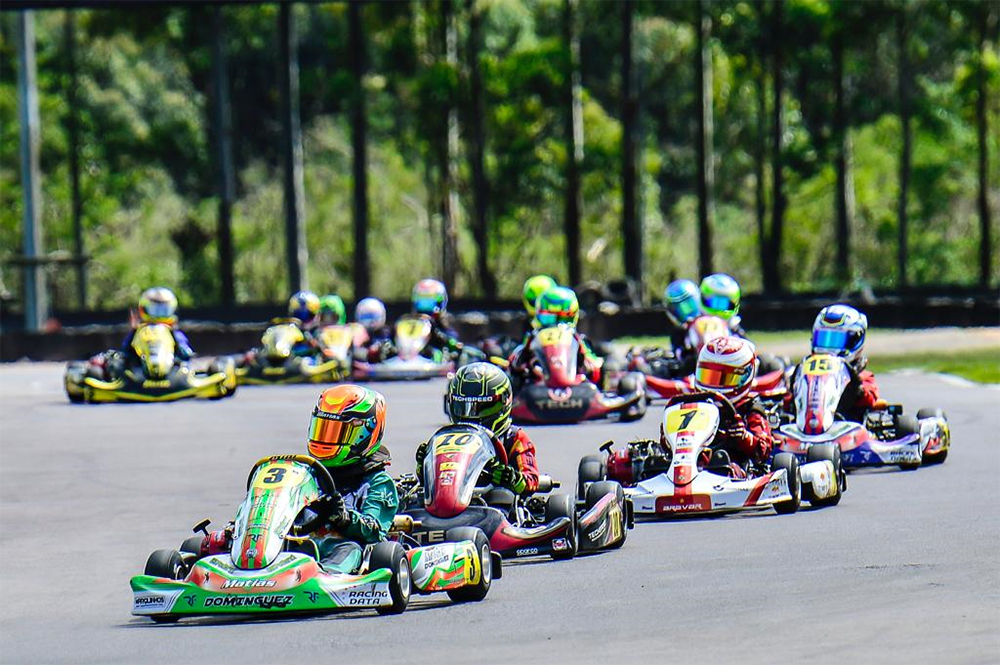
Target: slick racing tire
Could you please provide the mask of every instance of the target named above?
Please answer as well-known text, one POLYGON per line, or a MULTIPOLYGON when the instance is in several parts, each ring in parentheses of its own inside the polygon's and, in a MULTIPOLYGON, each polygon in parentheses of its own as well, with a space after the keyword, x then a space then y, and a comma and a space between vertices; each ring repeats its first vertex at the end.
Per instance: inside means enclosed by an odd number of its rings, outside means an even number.
POLYGON ((578 472, 577 497, 581 501, 586 498, 586 489, 588 483, 604 481, 607 477, 607 466, 604 456, 599 454, 594 454, 583 457, 579 463, 578 472))
POLYGON ((773 472, 784 468, 787 473, 789 490, 792 498, 772 505, 778 514, 791 514, 797 512, 801 504, 802 489, 797 457, 790 453, 784 452, 775 455, 772 467, 773 472))
MULTIPOLYGON (((184 578, 187 571, 179 551, 162 549, 154 551, 147 560, 144 572, 147 575, 175 580, 180 580, 184 578)), ((159 623, 172 623, 178 621, 179 615, 149 615, 153 621, 159 623)))
POLYGON ((570 528, 567 534, 567 538, 570 542, 570 547, 565 550, 553 551, 550 556, 555 560, 564 560, 571 559, 576 555, 578 547, 577 535, 576 504, 574 497, 568 494, 560 493, 548 496, 545 506, 545 520, 547 524, 561 517, 567 517, 570 521, 570 528))
POLYGON ((646 413, 647 405, 647 400, 645 396, 644 383, 644 377, 640 373, 632 372, 622 377, 618 384, 617 391, 618 396, 623 396, 638 392, 643 393, 636 405, 627 409, 621 413, 620 422, 631 422, 641 420, 646 413))
POLYGON ((624 493, 623 489, 619 483, 615 481, 604 480, 599 482, 594 482, 587 487, 585 501, 585 510, 589 511, 592 508, 605 496, 610 493, 614 493, 618 502, 622 507, 622 538, 607 548, 609 549, 617 549, 623 546, 627 538, 628 530, 624 513, 624 493))
POLYGON ((391 605, 376 607, 378 613, 384 615, 402 613, 406 609, 409 602, 412 590, 412 578, 407 557, 401 544, 395 541, 384 541, 374 545, 369 558, 369 571, 388 567, 392 572, 389 586, 391 605))
MULTIPOLYGON (((939 417, 947 421, 946 413, 941 408, 923 408, 918 411, 916 416, 918 421, 924 418, 939 417)), ((928 454, 923 457, 923 464, 939 464, 944 462, 948 455, 948 448, 938 453, 928 454)))
MULTIPOLYGON (((911 434, 915 434, 919 435, 920 431, 919 422, 916 417, 910 416, 898 416, 896 429, 898 438, 911 434)), ((921 462, 913 463, 899 464, 899 469, 907 471, 911 471, 919 468, 921 462)))
POLYGON ((494 574, 492 562, 492 555, 489 540, 481 529, 473 527, 455 527, 448 530, 445 535, 446 541, 451 542, 459 542, 465 540, 472 541, 481 566, 481 574, 476 584, 446 591, 449 597, 455 603, 470 602, 475 602, 483 600, 489 592, 494 574))
POLYGON ((837 485, 837 491, 834 496, 821 499, 814 498, 811 487, 809 493, 809 501, 811 505, 818 507, 834 506, 840 503, 846 484, 846 475, 843 469, 841 457, 841 451, 838 445, 832 444, 813 444, 807 451, 806 463, 828 460, 833 464, 835 481, 837 485))

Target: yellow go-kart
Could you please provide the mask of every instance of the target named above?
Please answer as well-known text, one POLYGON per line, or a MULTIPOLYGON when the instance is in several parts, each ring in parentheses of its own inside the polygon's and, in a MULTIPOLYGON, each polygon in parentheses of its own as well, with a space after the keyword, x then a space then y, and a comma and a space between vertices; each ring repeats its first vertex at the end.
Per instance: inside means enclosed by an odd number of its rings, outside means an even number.
POLYGON ((284 320, 278 319, 263 334, 260 347, 236 359, 236 375, 238 384, 261 385, 297 383, 320 383, 341 381, 349 375, 352 362, 352 352, 354 332, 349 326, 330 325, 322 328, 315 332, 315 351, 308 356, 300 356, 295 353, 295 347, 305 343, 305 337, 296 319, 284 320))
POLYGON ((144 324, 136 330, 131 343, 131 348, 139 362, 128 365, 121 353, 114 351, 106 352, 88 361, 69 363, 65 376, 65 388, 70 401, 76 403, 137 402, 164 402, 190 398, 220 399, 234 394, 237 386, 235 368, 232 360, 221 360, 212 363, 207 372, 196 371, 188 362, 177 360, 174 338, 169 327, 163 324, 144 324))

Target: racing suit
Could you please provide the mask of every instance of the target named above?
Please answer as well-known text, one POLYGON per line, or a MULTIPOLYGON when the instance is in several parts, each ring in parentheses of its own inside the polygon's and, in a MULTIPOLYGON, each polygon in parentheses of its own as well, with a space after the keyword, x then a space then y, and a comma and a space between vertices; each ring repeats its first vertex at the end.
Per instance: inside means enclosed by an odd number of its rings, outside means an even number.
POLYGON ((360 465, 339 469, 331 469, 331 476, 347 507, 348 523, 340 528, 323 527, 312 536, 317 545, 321 563, 326 569, 346 573, 356 572, 361 564, 365 545, 377 543, 385 540, 398 507, 398 496, 395 484, 385 469, 390 463, 390 454, 383 444, 372 458, 360 465))
MULTIPOLYGON (((190 360, 195 354, 185 333, 176 327, 170 326, 171 332, 175 345, 175 357, 179 360, 190 360)), ((129 363, 140 361, 132 347, 132 343, 137 327, 131 330, 124 339, 121 349, 125 355, 129 363)))
POLYGON ((712 445, 712 449, 725 450, 732 462, 730 468, 734 477, 746 477, 747 466, 763 464, 770 455, 773 444, 772 431, 763 404, 759 398, 751 394, 738 401, 734 405, 736 412, 736 418, 728 418, 724 415, 712 445))
MULTIPOLYGON (((500 438, 494 437, 494 441, 503 447, 507 456, 507 465, 496 464, 484 471, 484 478, 496 485, 502 485, 516 494, 529 495, 537 491, 539 479, 539 471, 537 466, 535 446, 523 429, 512 425, 500 438)), ((416 453, 416 472, 419 477, 428 449, 428 442, 425 441, 418 446, 416 453)))
MULTIPOLYGON (((577 364, 586 378, 596 384, 600 385, 601 373, 603 361, 592 349, 585 335, 581 334, 574 327, 573 334, 578 343, 578 351, 577 364)), ((534 354, 530 345, 539 331, 532 331, 526 337, 523 343, 514 349, 509 359, 509 369, 512 377, 518 377, 523 380, 532 373, 534 354)))
POLYGON ((428 346, 450 353, 456 354, 462 350, 463 345, 459 339, 456 331, 451 327, 450 318, 446 313, 443 312, 429 317, 432 324, 432 329, 428 346))
MULTIPOLYGON (((848 421, 859 423, 864 423, 866 415, 870 411, 885 408, 886 402, 882 399, 873 373, 867 369, 857 370, 850 362, 846 366, 851 377, 841 396, 836 411, 848 421)), ((787 413, 795 415, 795 405, 793 392, 789 392, 784 399, 783 405, 787 413)), ((798 377, 801 365, 795 368, 790 380, 790 385, 794 386, 798 377)))
POLYGON ((392 353, 393 345, 393 336, 392 332, 388 326, 383 326, 370 329, 365 328, 366 339, 357 347, 357 356, 364 359, 370 363, 376 363, 384 361, 392 353))

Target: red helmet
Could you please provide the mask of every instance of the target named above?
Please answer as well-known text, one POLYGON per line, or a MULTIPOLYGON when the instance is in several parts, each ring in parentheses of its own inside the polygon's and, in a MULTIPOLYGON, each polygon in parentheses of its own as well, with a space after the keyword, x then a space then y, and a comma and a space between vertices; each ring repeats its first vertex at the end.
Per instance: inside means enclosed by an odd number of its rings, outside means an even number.
POLYGON ((736 403, 749 393, 757 370, 757 360, 753 344, 743 338, 726 336, 713 339, 706 343, 699 353, 695 375, 695 385, 701 390, 715 392, 736 403))

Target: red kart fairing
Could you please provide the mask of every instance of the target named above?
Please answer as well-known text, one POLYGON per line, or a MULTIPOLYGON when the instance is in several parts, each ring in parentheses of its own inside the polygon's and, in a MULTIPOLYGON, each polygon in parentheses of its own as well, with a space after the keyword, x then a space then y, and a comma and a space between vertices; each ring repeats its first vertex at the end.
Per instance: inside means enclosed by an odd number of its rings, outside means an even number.
POLYGON ((634 420, 645 414, 645 396, 644 383, 638 374, 630 383, 622 380, 617 395, 604 393, 580 372, 578 366, 580 343, 571 327, 560 325, 539 330, 531 343, 530 349, 535 362, 534 382, 530 381, 515 395, 512 416, 517 422, 540 423, 572 423, 619 414, 623 420, 634 420))
MULTIPOLYGON (((579 519, 581 527, 587 529, 578 542, 578 522, 573 498, 562 495, 550 495, 547 500, 563 506, 558 514, 545 506, 545 520, 535 519, 519 497, 509 511, 487 505, 484 497, 496 488, 477 486, 482 472, 495 462, 506 463, 506 454, 502 446, 495 446, 489 431, 474 425, 452 425, 439 429, 428 442, 428 452, 421 469, 422 507, 410 504, 404 511, 419 524, 410 535, 422 544, 443 541, 448 529, 460 526, 472 526, 481 529, 490 540, 491 548, 506 557, 551 554, 556 557, 571 556, 578 548, 593 549, 615 546, 624 540, 624 531, 627 526, 627 510, 616 494, 610 493, 586 511, 579 519)), ((552 480, 546 476, 545 481, 551 490, 552 480)))

